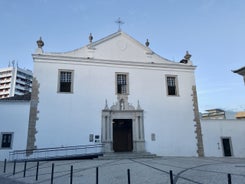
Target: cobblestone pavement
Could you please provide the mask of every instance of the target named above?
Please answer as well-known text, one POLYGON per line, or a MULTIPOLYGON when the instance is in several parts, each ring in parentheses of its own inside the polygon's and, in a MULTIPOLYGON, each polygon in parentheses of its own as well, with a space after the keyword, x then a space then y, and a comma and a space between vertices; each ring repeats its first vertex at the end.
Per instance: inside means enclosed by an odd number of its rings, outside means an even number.
POLYGON ((70 175, 71 165, 73 168, 72 184, 96 184, 96 169, 98 166, 98 184, 128 184, 128 171, 130 174, 130 178, 131 184, 166 184, 170 183, 169 171, 172 170, 173 174, 173 183, 178 184, 224 184, 228 183, 228 178, 227 174, 230 173, 232 184, 241 184, 245 183, 245 159, 233 158, 209 158, 181 157, 156 157, 158 158, 144 159, 131 159, 109 160, 79 160, 39 162, 38 173, 38 178, 36 178, 37 168, 37 162, 28 162, 26 165, 26 172, 24 178, 24 162, 16 163, 15 170, 14 169, 14 162, 7 162, 5 174, 4 172, 4 163, 0 161, 0 184, 13 184, 34 183, 51 184, 51 179, 52 163, 54 167, 53 183, 60 184, 70 184, 70 175))
POLYGON ((11 179, 0 176, 0 183, 3 184, 23 184, 23 182, 16 181, 11 179))

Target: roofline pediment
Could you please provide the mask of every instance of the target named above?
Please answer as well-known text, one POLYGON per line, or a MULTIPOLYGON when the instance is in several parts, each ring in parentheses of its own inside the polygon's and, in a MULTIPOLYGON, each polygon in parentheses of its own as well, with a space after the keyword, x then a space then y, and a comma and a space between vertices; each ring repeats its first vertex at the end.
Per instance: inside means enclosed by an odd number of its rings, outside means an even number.
POLYGON ((121 31, 118 31, 114 33, 94 42, 92 42, 80 48, 70 51, 57 53, 59 52, 41 52, 40 49, 36 53, 32 55, 33 59, 40 58, 49 58, 54 61, 54 58, 58 58, 61 60, 74 61, 81 60, 85 61, 89 59, 90 61, 93 60, 94 62, 99 61, 104 61, 101 63, 110 62, 114 62, 118 65, 117 61, 118 62, 122 62, 122 65, 128 64, 131 65, 142 65, 144 60, 144 66, 152 65, 165 66, 163 65, 177 66, 181 68, 188 68, 192 67, 194 68, 197 66, 193 66, 191 61, 189 59, 189 62, 185 63, 177 62, 169 60, 153 52, 149 47, 144 45, 127 34, 121 31), (121 36, 127 39, 132 43, 136 45, 138 48, 142 49, 143 53, 145 53, 142 58, 132 58, 134 59, 128 58, 126 59, 121 57, 117 58, 117 57, 112 58, 108 57, 101 57, 96 56, 96 50, 98 46, 114 38, 121 36), (42 56, 44 57, 39 57, 42 56), (132 63, 134 62, 135 64, 132 63))

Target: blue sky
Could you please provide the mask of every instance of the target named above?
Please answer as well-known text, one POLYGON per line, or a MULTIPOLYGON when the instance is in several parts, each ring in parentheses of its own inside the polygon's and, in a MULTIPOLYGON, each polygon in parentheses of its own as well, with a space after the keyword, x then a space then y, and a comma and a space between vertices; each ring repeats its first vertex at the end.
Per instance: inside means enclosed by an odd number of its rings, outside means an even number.
POLYGON ((238 111, 245 110, 245 87, 241 76, 230 71, 245 66, 245 0, 102 0, 92 0, 94 1, 79 0, 0 0, 0 67, 7 67, 9 62, 13 60, 17 61, 20 67, 27 68, 32 70, 33 64, 31 55, 36 49, 36 41, 41 35, 45 43, 44 51, 53 52, 60 52, 72 50, 80 47, 88 43, 88 38, 90 31, 93 35, 94 41, 102 38, 117 31, 118 25, 114 23, 120 17, 126 23, 122 25, 122 30, 143 44, 148 37, 151 49, 158 54, 170 60, 178 61, 182 59, 187 49, 192 55, 192 62, 197 66, 196 73, 196 79, 198 94, 200 112, 212 108, 219 108, 238 111))

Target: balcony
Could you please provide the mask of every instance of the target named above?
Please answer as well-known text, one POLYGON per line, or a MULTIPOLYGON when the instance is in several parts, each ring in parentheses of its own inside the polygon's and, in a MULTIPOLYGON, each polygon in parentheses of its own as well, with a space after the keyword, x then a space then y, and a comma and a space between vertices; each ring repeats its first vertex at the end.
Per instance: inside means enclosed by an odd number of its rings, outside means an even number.
POLYGON ((0 73, 0 78, 4 78, 9 77, 11 78, 12 74, 12 72, 8 72, 10 73, 0 73))
POLYGON ((16 82, 17 83, 24 85, 26 84, 26 82, 20 79, 17 79, 16 82))
POLYGON ((1 90, 0 95, 8 95, 9 93, 9 91, 2 91, 1 90))
POLYGON ((23 95, 25 93, 20 91, 15 91, 15 95, 23 95))
POLYGON ((10 83, 6 84, 4 84, 0 85, 0 90, 3 89, 10 88, 10 83))
POLYGON ((24 91, 25 90, 25 86, 20 85, 16 85, 16 89, 21 90, 19 91, 24 91))
POLYGON ((21 83, 23 82, 19 83, 21 82, 16 82, 16 88, 22 90, 26 90, 31 91, 29 90, 33 87, 32 86, 31 84, 21 83))
POLYGON ((11 82, 11 78, 5 78, 1 80, 0 79, 0 84, 5 83, 11 82))

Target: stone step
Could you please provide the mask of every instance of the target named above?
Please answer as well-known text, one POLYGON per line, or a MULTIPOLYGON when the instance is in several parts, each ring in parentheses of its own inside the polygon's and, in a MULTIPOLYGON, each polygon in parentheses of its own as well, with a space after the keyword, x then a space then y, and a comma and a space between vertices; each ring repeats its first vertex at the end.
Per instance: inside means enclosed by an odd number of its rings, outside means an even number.
POLYGON ((96 159, 104 160, 108 160, 112 159, 110 160, 117 159, 130 159, 147 158, 156 158, 157 156, 157 155, 149 153, 150 152, 137 152, 139 153, 133 152, 114 152, 110 153, 105 153, 101 156, 100 156, 96 159))

